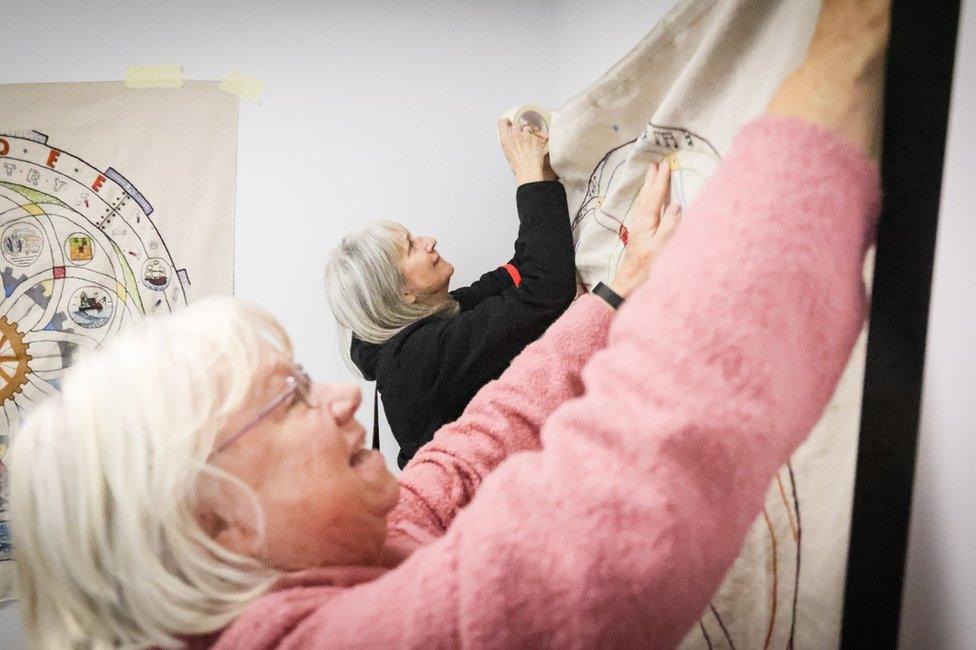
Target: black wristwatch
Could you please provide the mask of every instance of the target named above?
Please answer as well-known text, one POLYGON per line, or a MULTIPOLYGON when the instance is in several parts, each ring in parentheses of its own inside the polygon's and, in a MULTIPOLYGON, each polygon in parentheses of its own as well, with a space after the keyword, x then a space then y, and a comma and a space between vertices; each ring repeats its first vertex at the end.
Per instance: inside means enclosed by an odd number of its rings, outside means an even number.
POLYGON ((592 289, 592 293, 600 297, 613 308, 616 309, 621 305, 624 299, 609 287, 602 282, 598 282, 596 286, 592 289))

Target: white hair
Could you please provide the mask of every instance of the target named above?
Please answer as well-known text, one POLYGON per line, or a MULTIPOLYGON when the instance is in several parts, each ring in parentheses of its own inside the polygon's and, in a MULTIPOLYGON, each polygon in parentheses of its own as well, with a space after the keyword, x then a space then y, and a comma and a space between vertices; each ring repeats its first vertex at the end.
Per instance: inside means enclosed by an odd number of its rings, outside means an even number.
POLYGON ((256 561, 228 551, 210 538, 197 520, 198 482, 202 476, 229 481, 247 493, 263 529, 263 517, 256 496, 242 481, 206 463, 217 434, 230 414, 243 403, 264 358, 273 348, 290 355, 292 346, 282 328, 266 312, 230 298, 209 298, 165 318, 149 318, 109 342, 101 351, 83 356, 65 375, 61 393, 35 408, 15 435, 10 452, 10 504, 14 550, 21 586, 25 626, 36 647, 182 647, 181 635, 203 634, 223 628, 280 575, 256 561))
POLYGON ((350 232, 330 255, 325 268, 326 295, 332 312, 340 328, 366 342, 382 343, 413 322, 432 315, 455 316, 459 311, 459 304, 451 297, 435 302, 407 302, 404 292, 405 280, 402 271, 402 261, 406 253, 404 236, 407 232, 403 226, 391 221, 376 221, 350 232))

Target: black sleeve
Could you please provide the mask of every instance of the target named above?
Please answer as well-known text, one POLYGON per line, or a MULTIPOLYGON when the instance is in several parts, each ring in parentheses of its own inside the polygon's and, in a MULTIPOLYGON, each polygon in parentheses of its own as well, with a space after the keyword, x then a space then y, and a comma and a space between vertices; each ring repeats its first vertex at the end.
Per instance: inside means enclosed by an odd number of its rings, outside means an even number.
POLYGON ((484 300, 492 296, 499 295, 509 288, 514 286, 514 281, 510 273, 502 266, 483 275, 471 285, 454 290, 450 293, 458 302, 462 311, 466 311, 475 307, 484 300))
MULTIPOLYGON (((565 260, 560 256, 561 246, 566 243, 560 226, 569 223, 564 186, 555 181, 540 181, 519 186, 516 196, 520 225, 514 255, 507 264, 514 268, 514 274, 524 281, 526 271, 537 276, 540 265, 543 271, 552 264, 563 270, 565 260)), ((462 312, 471 309, 490 297, 501 294, 516 284, 512 272, 502 266, 486 273, 469 286, 454 290, 451 295, 459 302, 462 312)), ((569 240, 571 245, 571 230, 569 240)))
POLYGON ((420 382, 431 388, 431 395, 460 411, 483 385, 499 376, 525 346, 536 339, 557 319, 573 300, 576 290, 573 242, 564 188, 557 182, 541 182, 522 185, 516 193, 521 223, 516 255, 520 262, 521 286, 511 286, 500 294, 483 299, 479 304, 438 327, 424 328, 405 342, 405 358, 424 360, 426 378, 420 382))
POLYGON ((518 290, 526 294, 523 299, 538 304, 560 305, 560 314, 575 296, 575 254, 565 190, 558 181, 540 181, 519 186, 516 196, 520 224, 518 237, 515 244, 515 254, 511 261, 521 276, 522 283, 518 290))

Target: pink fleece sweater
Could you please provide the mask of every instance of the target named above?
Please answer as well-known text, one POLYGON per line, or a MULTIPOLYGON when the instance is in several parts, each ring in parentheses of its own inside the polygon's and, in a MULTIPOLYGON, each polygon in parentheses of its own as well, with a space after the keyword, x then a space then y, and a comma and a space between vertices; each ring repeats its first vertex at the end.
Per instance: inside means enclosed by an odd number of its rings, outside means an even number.
POLYGON ((774 472, 805 437, 827 403, 863 321, 865 305, 860 269, 879 203, 877 167, 852 146, 820 128, 798 120, 764 118, 743 127, 717 173, 691 209, 645 285, 632 294, 616 316, 596 297, 583 296, 496 381, 484 386, 459 420, 443 428, 403 471, 401 500, 390 519, 391 544, 405 557, 395 568, 345 567, 314 570, 292 576, 248 608, 216 641, 219 648, 395 647, 668 647, 676 645, 697 619, 738 552, 774 472))

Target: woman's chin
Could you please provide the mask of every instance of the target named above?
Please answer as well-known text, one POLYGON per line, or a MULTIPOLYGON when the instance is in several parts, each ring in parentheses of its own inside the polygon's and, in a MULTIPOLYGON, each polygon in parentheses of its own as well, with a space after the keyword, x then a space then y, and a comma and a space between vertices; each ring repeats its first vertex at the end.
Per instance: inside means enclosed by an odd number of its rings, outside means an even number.
POLYGON ((377 511, 388 512, 395 507, 399 499, 399 482, 386 466, 383 456, 378 451, 372 450, 353 468, 367 484, 370 492, 374 495, 373 500, 377 511))
POLYGON ((451 279, 453 275, 454 269, 449 263, 445 262, 444 263, 448 268, 449 270, 446 274, 441 288, 441 292, 445 295, 449 293, 449 287, 451 279))

